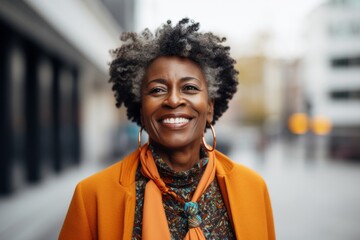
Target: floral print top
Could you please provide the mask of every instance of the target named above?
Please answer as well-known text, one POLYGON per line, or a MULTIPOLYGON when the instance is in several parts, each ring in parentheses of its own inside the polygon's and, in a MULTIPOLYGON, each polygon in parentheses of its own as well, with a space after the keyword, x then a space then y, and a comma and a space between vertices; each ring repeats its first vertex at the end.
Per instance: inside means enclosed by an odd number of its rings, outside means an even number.
MULTIPOLYGON (((199 214, 202 218, 202 222, 200 226, 204 234, 206 239, 236 239, 221 193, 216 177, 198 201, 199 209, 199 214)), ((191 198, 194 193, 208 162, 207 156, 201 151, 202 158, 189 170, 181 172, 174 172, 154 151, 152 147, 151 150, 160 175, 164 182, 179 196, 183 198, 186 202, 191 200, 191 198)), ((178 240, 184 238, 188 230, 188 223, 183 208, 183 204, 177 201, 168 195, 163 195, 163 204, 168 222, 169 228, 172 238, 178 240)), ((136 174, 136 196, 135 219, 132 240, 141 239, 142 227, 142 213, 144 197, 144 193, 147 180, 141 173, 141 165, 139 165, 136 174)))

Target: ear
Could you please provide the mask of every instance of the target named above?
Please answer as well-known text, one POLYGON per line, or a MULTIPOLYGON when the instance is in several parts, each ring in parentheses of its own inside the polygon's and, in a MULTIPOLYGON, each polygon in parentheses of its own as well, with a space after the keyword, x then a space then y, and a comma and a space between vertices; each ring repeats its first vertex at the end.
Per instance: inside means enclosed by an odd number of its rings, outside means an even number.
POLYGON ((214 110, 214 106, 215 102, 213 98, 208 101, 208 105, 207 118, 206 118, 208 123, 211 123, 213 120, 214 110))

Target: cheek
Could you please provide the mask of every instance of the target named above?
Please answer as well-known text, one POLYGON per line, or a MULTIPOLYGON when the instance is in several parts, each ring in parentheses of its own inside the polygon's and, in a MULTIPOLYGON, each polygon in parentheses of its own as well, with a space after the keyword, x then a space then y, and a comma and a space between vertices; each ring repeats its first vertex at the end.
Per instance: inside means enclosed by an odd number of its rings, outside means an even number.
POLYGON ((152 121, 152 117, 157 108, 158 103, 157 105, 156 101, 152 101, 151 99, 145 98, 144 98, 142 102, 141 115, 143 125, 145 125, 145 126, 150 122, 152 121))
POLYGON ((207 115, 209 111, 209 106, 207 97, 203 96, 198 96, 197 98, 193 99, 192 104, 193 102, 193 108, 201 115, 207 115))

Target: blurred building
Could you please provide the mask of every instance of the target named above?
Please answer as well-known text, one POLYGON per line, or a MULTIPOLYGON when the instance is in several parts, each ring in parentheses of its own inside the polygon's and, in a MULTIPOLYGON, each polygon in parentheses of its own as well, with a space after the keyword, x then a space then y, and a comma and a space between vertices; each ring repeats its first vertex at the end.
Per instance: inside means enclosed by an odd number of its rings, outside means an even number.
POLYGON ((305 88, 305 97, 307 109, 310 117, 322 116, 329 119, 333 127, 331 134, 328 137, 328 149, 331 156, 335 158, 349 158, 360 159, 360 0, 330 0, 320 6, 309 15, 307 21, 306 40, 307 50, 304 57, 303 64, 305 88))
POLYGON ((278 135, 282 130, 280 129, 283 121, 285 108, 286 104, 284 103, 286 82, 287 81, 285 71, 287 66, 285 60, 276 59, 263 55, 255 55, 237 59, 237 69, 240 73, 239 78, 239 83, 238 92, 236 98, 237 109, 236 114, 233 118, 238 120, 243 125, 256 126, 264 129, 267 135, 278 135))
POLYGON ((2 0, 0 6, 0 32, 1 36, 0 55, 0 126, 1 130, 0 175, 0 194, 7 194, 24 187, 31 183, 36 183, 46 179, 47 175, 56 174, 84 162, 99 161, 110 142, 108 135, 124 116, 116 110, 113 95, 108 83, 107 64, 110 60, 109 50, 118 46, 121 31, 133 29, 135 2, 130 0, 76 1, 69 0, 57 1, 32 0, 20 1, 2 0))

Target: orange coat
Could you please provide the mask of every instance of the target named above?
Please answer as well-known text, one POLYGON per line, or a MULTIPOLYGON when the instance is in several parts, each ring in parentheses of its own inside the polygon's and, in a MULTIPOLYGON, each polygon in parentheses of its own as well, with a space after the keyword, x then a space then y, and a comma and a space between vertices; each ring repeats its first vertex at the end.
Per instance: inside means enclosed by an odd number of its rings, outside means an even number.
MULTIPOLYGON (((138 164, 139 155, 138 151, 135 151, 123 160, 80 182, 77 186, 61 231, 59 238, 61 240, 84 240, 89 239, 110 240, 131 239, 133 229, 135 210, 135 175, 138 164)), ((251 170, 241 165, 235 163, 219 152, 216 152, 216 176, 229 213, 231 216, 232 222, 237 239, 248 240, 275 240, 275 235, 271 205, 266 185, 261 177, 251 170)))

